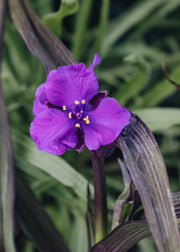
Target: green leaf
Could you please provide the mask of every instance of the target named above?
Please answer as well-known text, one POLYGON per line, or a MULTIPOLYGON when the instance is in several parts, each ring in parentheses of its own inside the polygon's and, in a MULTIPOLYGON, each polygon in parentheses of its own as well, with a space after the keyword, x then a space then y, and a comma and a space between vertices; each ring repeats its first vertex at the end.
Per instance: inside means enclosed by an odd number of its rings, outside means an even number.
POLYGON ((75 220, 74 227, 72 231, 71 238, 71 251, 73 252, 88 251, 87 227, 84 217, 84 216, 77 215, 75 220))
POLYGON ((60 9, 57 12, 48 14, 43 18, 43 22, 55 35, 59 37, 62 31, 62 27, 61 27, 63 19, 67 16, 70 15, 74 14, 78 9, 78 4, 77 0, 62 0, 60 5, 60 9))
POLYGON ((148 109, 143 109, 135 110, 134 112, 147 124, 151 131, 163 131, 168 129, 179 124, 180 126, 180 109, 178 108, 146 108, 148 109))
MULTIPOLYGON (((16 130, 14 131, 13 132, 13 140, 14 144, 19 145, 20 149, 16 145, 15 151, 15 156, 17 157, 21 157, 22 155, 22 150, 24 151, 23 156, 23 157, 26 161, 27 162, 41 170, 45 172, 49 175, 57 180, 64 185, 72 188, 76 194, 80 196, 82 199, 86 200, 87 196, 87 185, 90 183, 85 178, 72 167, 61 157, 46 153, 38 150, 34 142, 28 137, 20 132, 16 130)), ((91 184, 90 187, 92 195, 93 195, 93 187, 91 184)))
POLYGON ((136 25, 144 20, 149 15, 165 1, 162 0, 153 0, 149 1, 140 1, 136 4, 122 16, 113 22, 112 23, 108 28, 109 28, 107 34, 104 39, 104 42, 102 48, 102 52, 103 54, 107 54, 112 47, 118 39, 119 39, 128 31, 136 25))
POLYGON ((16 200, 15 205, 15 214, 16 220, 21 228, 29 239, 30 239, 39 251, 51 251, 58 252, 60 251, 65 252, 69 252, 68 248, 65 244, 62 238, 54 226, 51 220, 38 201, 35 197, 33 193, 22 181, 18 176, 16 180, 17 182, 16 200))
POLYGON ((58 66, 72 64, 77 63, 73 56, 70 52, 58 38, 43 25, 39 19, 30 8, 27 3, 27 1, 22 0, 9 0, 10 10, 13 21, 16 27, 20 33, 24 40, 27 46, 32 53, 42 61, 45 66, 47 72, 58 67, 58 66))
MULTIPOLYGON (((155 106, 159 104, 167 97, 168 97, 174 93, 175 93, 177 89, 166 79, 164 78, 163 80, 158 83, 144 94, 145 95, 142 95, 140 100, 137 101, 137 105, 135 102, 135 106, 138 108, 150 107, 155 106)), ((174 69, 171 74, 171 78, 175 81, 178 82, 180 79, 180 66, 176 66, 178 67, 174 67, 174 69)))
MULTIPOLYGON (((1 79, 0 80, 0 252, 15 252, 14 237, 13 231, 14 227, 13 221, 14 195, 15 188, 14 187, 14 170, 13 153, 10 134, 8 120, 5 106, 4 101, 1 79)), ((4 0, 0 2, 0 61, 1 63, 2 51, 3 37, 4 31, 5 9, 6 1, 4 0)))
POLYGON ((95 53, 101 53, 101 45, 102 45, 105 33, 107 24, 108 22, 108 18, 110 7, 110 0, 103 0, 101 6, 100 14, 100 18, 97 30, 96 31, 96 38, 94 43, 94 47, 91 53, 90 59, 91 61, 87 62, 90 64, 95 53))
POLYGON ((154 239, 159 251, 175 252, 180 250, 180 246, 179 233, 172 200, 169 185, 165 164, 155 139, 148 128, 139 117, 134 114, 132 114, 130 126, 129 124, 120 136, 120 144, 125 162, 135 186, 138 191, 144 208, 145 214, 151 230, 154 239))
POLYGON ((87 1, 82 1, 79 9, 78 14, 75 25, 75 31, 73 45, 72 51, 77 60, 79 60, 83 54, 84 43, 86 43, 86 32, 90 15, 91 8, 93 3, 93 1, 89 0, 85 0, 87 1))
POLYGON ((125 58, 124 61, 133 64, 137 69, 137 70, 129 80, 123 84, 115 94, 115 98, 119 101, 122 106, 124 106, 130 99, 137 98, 137 96, 147 83, 149 78, 149 68, 147 62, 139 55, 133 54, 131 54, 125 58))

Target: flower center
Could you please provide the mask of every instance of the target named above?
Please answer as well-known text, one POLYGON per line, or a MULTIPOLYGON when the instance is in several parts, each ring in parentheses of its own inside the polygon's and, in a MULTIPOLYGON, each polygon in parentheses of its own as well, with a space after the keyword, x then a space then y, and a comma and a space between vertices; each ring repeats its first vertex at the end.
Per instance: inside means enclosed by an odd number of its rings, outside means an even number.
POLYGON ((63 106, 62 109, 64 111, 67 113, 69 119, 71 119, 73 123, 76 128, 80 128, 84 124, 90 124, 90 122, 89 118, 87 114, 88 114, 88 109, 86 105, 86 101, 84 100, 81 101, 75 100, 74 104, 73 104, 69 106, 63 106))

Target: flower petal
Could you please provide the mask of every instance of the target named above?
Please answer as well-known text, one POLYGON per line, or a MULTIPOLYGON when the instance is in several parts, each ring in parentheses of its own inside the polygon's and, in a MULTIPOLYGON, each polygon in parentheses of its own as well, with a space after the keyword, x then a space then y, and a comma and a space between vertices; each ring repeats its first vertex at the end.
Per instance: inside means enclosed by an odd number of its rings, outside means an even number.
POLYGON ((44 84, 41 84, 37 89, 35 95, 35 99, 33 109, 33 115, 37 115, 39 113, 43 110, 46 109, 47 106, 45 105, 45 101, 47 101, 47 97, 46 97, 44 84))
POLYGON ((89 101, 97 94, 99 90, 99 86, 97 77, 94 71, 87 69, 85 65, 82 63, 72 66, 74 67, 74 84, 76 88, 76 94, 77 100, 81 101, 84 100, 89 101))
POLYGON ((31 122, 30 133, 32 138, 35 142, 39 150, 42 150, 49 153, 58 155, 62 155, 66 150, 67 149, 69 150, 73 148, 77 145, 78 139, 77 134, 77 130, 76 128, 72 126, 71 122, 64 112, 60 110, 53 108, 46 108, 48 109, 42 111, 39 115, 35 117, 32 123, 31 122))
POLYGON ((88 69, 92 71, 93 71, 94 67, 99 64, 101 63, 101 58, 99 54, 95 54, 93 61, 93 62, 89 67, 88 69))
MULTIPOLYGON (((48 99, 53 105, 62 107, 64 105, 69 105, 73 104, 77 100, 81 101, 84 100, 90 101, 93 97, 93 96, 97 94, 99 89, 98 80, 93 70, 93 66, 91 69, 87 69, 83 63, 78 63, 80 64, 71 65, 60 67, 56 70, 51 71, 48 76, 45 85, 46 94, 48 99)), ((98 63, 96 62, 92 64, 94 66, 98 63)))
POLYGON ((97 149, 102 145, 106 145, 114 141, 118 136, 121 133, 122 129, 130 123, 130 119, 131 115, 129 111, 125 108, 122 108, 117 101, 113 98, 111 98, 107 97, 102 100, 101 101, 98 107, 94 110, 89 112, 88 117, 89 115, 89 118, 90 124, 84 126, 84 138, 85 144, 89 150, 95 150, 97 149))
POLYGON ((65 105, 69 105, 73 103, 76 98, 75 97, 76 94, 74 89, 73 76, 73 67, 74 66, 70 65, 69 66, 65 66, 61 67, 58 68, 58 71, 56 70, 51 71, 48 75, 47 80, 45 84, 45 88, 48 100, 52 104, 56 106, 60 106, 61 107, 65 105))

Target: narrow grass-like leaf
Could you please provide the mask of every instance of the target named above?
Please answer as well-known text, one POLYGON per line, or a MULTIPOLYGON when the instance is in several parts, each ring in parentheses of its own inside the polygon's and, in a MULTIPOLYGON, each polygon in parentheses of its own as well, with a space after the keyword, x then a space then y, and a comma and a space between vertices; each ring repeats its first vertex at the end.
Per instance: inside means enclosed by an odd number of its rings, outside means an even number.
MULTIPOLYGON (((137 102, 137 105, 135 102, 135 106, 138 108, 150 107, 155 106, 161 102, 163 101, 163 99, 171 95, 177 91, 176 87, 175 87, 169 83, 169 81, 164 78, 164 80, 163 80, 158 83, 147 92, 143 95, 141 96, 141 100, 137 102)), ((178 67, 175 67, 171 74, 172 78, 176 81, 178 82, 180 79, 180 66, 176 66, 178 67)))
POLYGON ((180 84, 176 83, 175 81, 171 79, 167 72, 166 68, 165 63, 166 62, 162 61, 162 68, 165 76, 168 81, 178 89, 180 90, 180 84))
MULTIPOLYGON (((176 191, 178 192, 173 192, 171 193, 174 206, 176 214, 176 216, 179 220, 180 218, 180 191, 176 191)), ((178 222, 179 223, 180 225, 180 222, 178 222)))
POLYGON ((180 125, 180 109, 178 108, 146 108, 148 109, 143 109, 135 110, 134 112, 147 124, 151 131, 162 131, 166 130, 171 127, 178 125, 180 125))
POLYGON ((27 236, 33 243, 39 251, 68 252, 70 252, 68 248, 65 244, 62 238, 54 226, 51 220, 32 192, 22 181, 18 176, 17 178, 17 188, 16 192, 15 211, 15 215, 17 222, 23 231, 27 236))
MULTIPOLYGON (((15 145, 20 145, 18 146, 22 148, 19 150, 19 148, 15 148, 15 156, 20 156, 21 158, 22 153, 21 151, 23 148, 24 151, 23 156, 26 161, 27 162, 50 175, 50 176, 54 178, 64 185, 72 188, 77 195, 78 195, 85 200, 86 200, 87 196, 87 187, 88 181, 70 165, 62 158, 57 156, 53 155, 40 151, 38 151, 36 146, 32 140, 28 137, 20 132, 16 130, 13 135, 13 141, 15 145)), ((90 189, 93 196, 93 188, 91 184, 90 183, 90 189)))
POLYGON ((128 197, 129 197, 131 192, 130 189, 131 179, 127 170, 127 169, 122 161, 119 159, 118 161, 120 165, 122 174, 123 176, 124 185, 124 189, 123 191, 119 196, 115 203, 115 205, 113 215, 112 226, 112 230, 117 226, 118 226, 122 218, 123 210, 123 206, 127 201, 128 197))
POLYGON ((147 82, 148 77, 146 73, 143 71, 139 72, 137 72, 132 78, 132 79, 125 83, 122 87, 123 88, 119 88, 118 92, 114 95, 117 97, 115 97, 120 103, 121 101, 121 105, 124 106, 128 100, 134 97, 137 97, 139 93, 144 87, 147 82))
POLYGON ((66 16, 74 14, 77 10, 78 8, 78 4, 77 0, 62 0, 60 4, 60 7, 58 11, 54 13, 51 13, 47 15, 43 18, 43 22, 55 35, 59 37, 61 33, 62 29, 61 25, 63 20, 66 16))
POLYGON ((150 231, 147 222, 143 221, 133 221, 131 222, 125 222, 114 229, 108 236, 91 248, 90 252, 117 252, 122 251, 120 252, 125 252, 142 239, 150 235, 150 231))
POLYGON ((84 53, 82 49, 84 48, 83 45, 85 41, 86 35, 86 31, 90 15, 90 11, 92 6, 93 1, 89 0, 87 0, 81 2, 80 9, 79 9, 77 18, 75 28, 74 41, 72 51, 77 60, 79 60, 83 54, 84 53))
MULTIPOLYGON (((151 233, 148 224, 145 219, 140 221, 128 221, 123 223, 118 226, 107 236, 101 241, 93 246, 90 251, 91 252, 120 252, 118 251, 124 252, 128 251, 131 247, 138 243, 141 240, 152 234, 151 233)), ((171 193, 174 206, 178 223, 179 223, 180 219, 180 191, 171 193)))
MULTIPOLYGON (((178 0, 175 0, 171 1, 163 1, 163 3, 157 8, 155 8, 152 14, 148 16, 148 14, 146 17, 144 21, 146 22, 142 22, 133 30, 128 38, 129 41, 133 41, 137 39, 137 37, 139 41, 141 40, 138 38, 143 38, 145 33, 153 27, 161 27, 162 23, 164 24, 167 28, 170 23, 171 22, 169 18, 170 16, 173 17, 173 14, 170 12, 177 10, 180 4, 180 3, 178 0)), ((176 25, 171 23, 172 27, 173 26, 176 25)))
MULTIPOLYGON (((13 152, 11 140, 9 127, 7 115, 5 106, 4 101, 1 79, 0 80, 0 252, 15 252, 14 237, 13 228, 14 230, 13 221, 14 195, 14 169, 13 152)), ((6 1, 2 0, 0 3, 0 62, 1 64, 2 51, 3 37, 4 31, 5 9, 6 1)))
POLYGON ((75 219, 74 227, 72 231, 71 237, 71 251, 74 252, 83 252, 88 251, 88 247, 87 232, 87 228, 86 224, 84 220, 84 216, 80 215, 82 216, 76 216, 76 221, 75 219))
POLYGON ((75 64, 76 61, 71 53, 57 37, 43 25, 39 19, 34 13, 28 5, 27 1, 21 0, 9 0, 10 9, 12 18, 14 23, 24 40, 30 51, 37 57, 42 61, 45 66, 47 72, 57 67, 62 65, 75 64))
POLYGON ((96 33, 96 39, 94 44, 94 48, 91 53, 90 58, 91 61, 89 63, 92 61, 92 57, 93 59, 95 53, 100 53, 101 47, 105 33, 106 28, 108 21, 109 8, 110 4, 110 0, 103 0, 101 5, 100 16, 99 24, 96 33))
POLYGON ((140 22, 142 22, 144 18, 151 14, 153 10, 162 4, 163 0, 153 0, 149 1, 140 1, 135 5, 127 12, 122 16, 118 19, 113 22, 112 23, 109 28, 109 31, 104 39, 104 42, 102 48, 102 52, 103 54, 107 54, 115 42, 119 39, 130 29, 140 22))
POLYGON ((139 117, 132 113, 131 123, 123 132, 120 136, 120 145, 122 150, 126 165, 128 169, 141 198, 147 220, 157 247, 160 252, 174 252, 180 250, 180 244, 179 235, 175 213, 171 196, 166 169, 163 159, 157 144, 152 134, 148 128, 139 117))

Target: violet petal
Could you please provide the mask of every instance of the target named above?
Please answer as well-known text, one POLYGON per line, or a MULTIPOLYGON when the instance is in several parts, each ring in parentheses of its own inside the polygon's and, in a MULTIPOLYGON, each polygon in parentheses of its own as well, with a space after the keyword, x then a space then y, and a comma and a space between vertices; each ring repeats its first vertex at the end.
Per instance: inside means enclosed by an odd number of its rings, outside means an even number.
POLYGON ((122 108, 117 101, 113 98, 111 98, 107 97, 102 100, 101 101, 98 107, 94 110, 89 112, 89 115, 88 113, 90 123, 84 127, 84 137, 85 143, 88 149, 92 150, 96 150, 97 149, 102 145, 106 145, 114 141, 118 136, 121 133, 122 129, 130 123, 130 119, 131 115, 129 111, 125 108, 122 108))
POLYGON ((99 64, 101 63, 101 58, 99 54, 95 54, 93 61, 93 62, 89 67, 88 69, 92 71, 93 71, 94 67, 99 64))
POLYGON ((37 89, 35 95, 35 99, 33 109, 33 115, 37 115, 39 113, 43 110, 46 109, 45 101, 47 101, 47 97, 46 97, 44 84, 41 84, 37 89))
POLYGON ((48 108, 40 113, 36 116, 31 124, 30 131, 31 136, 32 138, 35 142, 39 150, 42 150, 52 154, 61 155, 66 151, 66 149, 70 150, 76 146, 78 141, 77 134, 77 130, 76 128, 72 126, 71 122, 64 112, 60 110, 53 108, 48 108))
POLYGON ((73 104, 75 100, 85 100, 89 101, 92 97, 98 93, 98 81, 96 76, 94 72, 87 69, 85 65, 82 63, 61 67, 58 68, 58 71, 56 70, 51 71, 48 76, 45 85, 46 92, 48 99, 53 105, 58 106, 69 105, 73 104))

